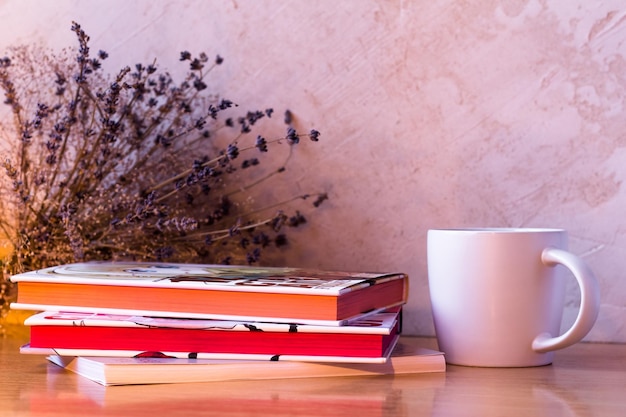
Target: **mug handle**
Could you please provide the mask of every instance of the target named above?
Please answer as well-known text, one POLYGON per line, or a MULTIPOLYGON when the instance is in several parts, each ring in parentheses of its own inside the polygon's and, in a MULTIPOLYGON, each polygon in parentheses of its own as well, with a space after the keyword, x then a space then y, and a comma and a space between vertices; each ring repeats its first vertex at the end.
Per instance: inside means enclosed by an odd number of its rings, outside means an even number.
POLYGON ((564 250, 553 248, 547 248, 542 253, 542 262, 548 266, 555 266, 561 264, 570 270, 576 279, 580 289, 581 298, 580 307, 577 318, 569 330, 557 337, 553 337, 548 333, 542 333, 535 338, 532 344, 532 349, 539 353, 543 353, 567 347, 579 341, 591 330, 598 316, 600 304, 600 295, 599 286, 596 277, 584 261, 575 255, 564 250))

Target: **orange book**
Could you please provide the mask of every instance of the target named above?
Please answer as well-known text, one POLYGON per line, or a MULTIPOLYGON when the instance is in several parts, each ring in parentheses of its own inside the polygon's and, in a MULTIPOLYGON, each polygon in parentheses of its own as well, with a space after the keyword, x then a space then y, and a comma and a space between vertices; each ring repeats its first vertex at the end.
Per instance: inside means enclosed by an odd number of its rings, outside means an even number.
POLYGON ((408 276, 402 273, 337 272, 293 268, 131 262, 95 262, 63 265, 15 275, 10 279, 18 284, 18 301, 10 306, 14 309, 46 310, 195 318, 202 318, 330 325, 342 325, 354 318, 404 304, 408 295, 408 276))

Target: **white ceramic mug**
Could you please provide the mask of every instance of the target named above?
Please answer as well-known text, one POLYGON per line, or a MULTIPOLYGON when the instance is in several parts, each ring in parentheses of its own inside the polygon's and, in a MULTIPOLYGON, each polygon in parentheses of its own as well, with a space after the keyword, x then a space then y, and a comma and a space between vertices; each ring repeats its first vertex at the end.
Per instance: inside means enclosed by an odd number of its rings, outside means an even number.
POLYGON ((508 367, 538 366, 552 363, 553 351, 577 343, 590 331, 598 315, 600 301, 599 288, 596 278, 584 261, 567 251, 567 232, 559 229, 494 228, 490 229, 437 229, 428 231, 427 254, 429 286, 435 329, 440 350, 444 352, 448 363, 471 366, 508 367), (581 304, 577 318, 569 330, 560 335, 560 328, 564 304, 567 269, 575 277, 580 288, 581 304))

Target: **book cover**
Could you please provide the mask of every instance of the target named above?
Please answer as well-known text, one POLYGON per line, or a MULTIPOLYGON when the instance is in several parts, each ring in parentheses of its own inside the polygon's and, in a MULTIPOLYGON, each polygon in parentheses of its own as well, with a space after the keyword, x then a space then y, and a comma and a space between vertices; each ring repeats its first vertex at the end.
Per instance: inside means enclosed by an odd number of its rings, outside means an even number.
POLYGON ((103 385, 120 385, 226 381, 243 380, 261 380, 280 379, 359 376, 444 372, 446 368, 444 357, 441 352, 417 347, 409 347, 399 344, 388 362, 373 364, 338 364, 314 362, 261 361, 154 358, 88 357, 68 357, 56 355, 48 355, 48 360, 57 365, 103 385))
POLYGON ((375 311, 404 304, 408 295, 408 277, 401 273, 338 272, 292 268, 133 262, 92 262, 58 266, 16 275, 10 279, 18 284, 18 299, 11 307, 15 309, 76 311, 121 314, 262 321, 335 325, 344 325, 347 320, 375 311))
POLYGON ((106 315, 94 313, 44 312, 29 317, 24 324, 30 327, 30 350, 49 348, 67 355, 118 356, 135 356, 145 352, 167 352, 179 357, 230 358, 244 358, 254 354, 256 359, 306 360, 321 360, 365 362, 384 362, 397 339, 399 328, 398 319, 400 312, 376 313, 367 317, 351 321, 345 326, 326 326, 196 319, 184 319, 138 316, 106 315))

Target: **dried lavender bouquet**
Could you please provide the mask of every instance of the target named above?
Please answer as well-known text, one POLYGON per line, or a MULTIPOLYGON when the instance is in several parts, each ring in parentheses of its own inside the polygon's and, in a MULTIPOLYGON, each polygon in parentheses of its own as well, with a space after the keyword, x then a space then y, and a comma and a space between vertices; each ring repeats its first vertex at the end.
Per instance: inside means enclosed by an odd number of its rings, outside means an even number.
POLYGON ((124 68, 112 77, 103 73, 102 62, 108 55, 103 51, 91 55, 88 36, 76 22, 71 26, 77 37, 78 49, 65 49, 58 55, 40 48, 22 46, 11 49, 11 56, 0 59, 0 81, 8 110, 0 126, 4 176, 0 182, 0 235, 11 243, 10 256, 3 261, 2 300, 4 305, 12 290, 7 278, 10 274, 69 262, 113 259, 221 263, 259 263, 261 252, 286 245, 285 227, 299 225, 306 221, 300 210, 290 214, 282 210, 290 201, 307 200, 316 207, 327 198, 325 193, 296 195, 286 201, 257 203, 251 195, 269 189, 282 173, 294 147, 302 139, 318 141, 320 133, 314 129, 300 135, 292 125, 289 112, 285 113, 285 134, 272 139, 260 132, 262 123, 272 116, 273 110, 239 112, 239 107, 207 89, 207 77, 222 61, 221 56, 211 59, 203 53, 196 56, 182 51, 179 60, 190 67, 182 82, 176 83, 168 72, 160 71, 154 63, 124 68), (279 164, 267 170, 265 162, 274 151, 279 164))

